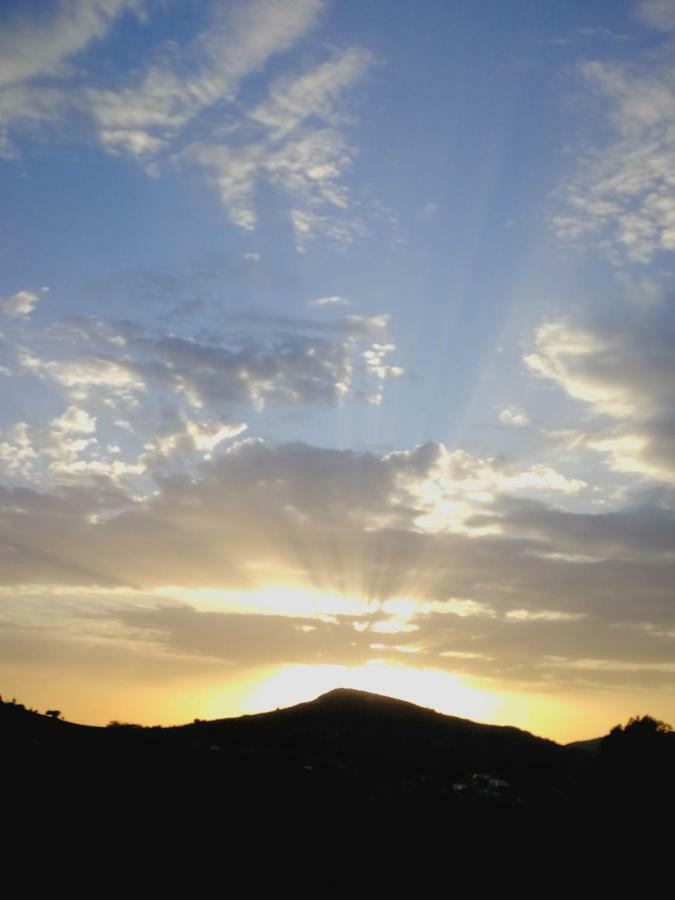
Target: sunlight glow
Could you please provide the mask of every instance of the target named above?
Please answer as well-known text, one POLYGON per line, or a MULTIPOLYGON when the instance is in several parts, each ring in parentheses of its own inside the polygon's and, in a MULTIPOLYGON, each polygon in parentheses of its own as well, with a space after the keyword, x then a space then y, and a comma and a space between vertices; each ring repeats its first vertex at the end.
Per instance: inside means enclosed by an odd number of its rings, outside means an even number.
POLYGON ((261 614, 306 617, 315 617, 343 615, 350 616, 360 616, 377 612, 380 607, 379 601, 327 592, 290 584, 271 584, 252 591, 233 591, 210 588, 186 588, 178 586, 169 586, 156 589, 153 594, 161 598, 177 600, 190 604, 201 610, 246 614, 257 613, 261 614))
POLYGON ((242 699, 242 711, 253 712, 273 709, 311 700, 323 693, 339 687, 356 689, 394 697, 450 714, 485 721, 494 717, 499 701, 495 696, 471 686, 470 679, 432 669, 416 669, 382 660, 374 660, 364 665, 352 667, 337 665, 293 665, 270 672, 268 677, 242 699))

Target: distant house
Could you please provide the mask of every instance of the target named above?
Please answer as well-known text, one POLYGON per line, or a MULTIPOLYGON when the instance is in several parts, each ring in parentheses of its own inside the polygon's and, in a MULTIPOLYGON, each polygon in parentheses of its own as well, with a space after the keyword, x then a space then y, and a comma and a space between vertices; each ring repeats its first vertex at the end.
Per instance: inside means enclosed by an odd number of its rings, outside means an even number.
POLYGON ((511 788, 510 783, 491 774, 485 773, 473 773, 468 780, 468 782, 459 782, 453 783, 452 788, 453 792, 460 794, 467 792, 473 796, 477 795, 485 799, 496 799, 500 797, 511 788))
POLYGON ((484 773, 474 773, 471 777, 471 781, 473 786, 481 796, 488 798, 496 798, 501 796, 504 792, 510 788, 510 783, 493 775, 484 773))

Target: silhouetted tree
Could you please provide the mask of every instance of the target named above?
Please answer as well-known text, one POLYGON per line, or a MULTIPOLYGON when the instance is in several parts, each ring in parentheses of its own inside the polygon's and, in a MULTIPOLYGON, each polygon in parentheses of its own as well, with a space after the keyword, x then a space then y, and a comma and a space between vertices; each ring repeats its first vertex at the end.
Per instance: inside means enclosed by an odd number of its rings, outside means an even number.
POLYGON ((675 759, 675 734, 669 724, 647 715, 632 717, 625 726, 617 725, 601 743, 599 760, 601 777, 605 792, 621 802, 645 805, 655 796, 672 796, 675 787, 673 763, 675 759))
POLYGON ((55 719, 60 719, 62 716, 62 712, 59 710, 53 709, 55 710, 47 710, 45 714, 50 717, 54 718, 55 719))
MULTIPOLYGON (((645 752, 653 752, 653 748, 665 746, 664 737, 670 739, 672 735, 672 729, 669 724, 648 715, 631 717, 625 726, 619 725, 615 726, 603 741, 601 747, 602 753, 618 756, 633 756, 645 752)), ((670 740, 666 742, 670 745, 670 740)))
POLYGON ((623 730, 624 734, 627 733, 634 735, 645 735, 664 734, 672 731, 672 727, 668 723, 655 719, 648 715, 640 717, 632 717, 623 730))

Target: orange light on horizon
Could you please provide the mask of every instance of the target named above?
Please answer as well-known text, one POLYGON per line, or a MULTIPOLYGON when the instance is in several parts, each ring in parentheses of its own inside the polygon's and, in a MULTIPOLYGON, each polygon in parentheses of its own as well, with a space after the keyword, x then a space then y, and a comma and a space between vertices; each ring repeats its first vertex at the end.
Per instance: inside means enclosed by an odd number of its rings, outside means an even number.
MULTIPOLYGON (((240 694, 241 714, 247 714, 280 708, 311 700, 335 688, 349 688, 366 691, 404 700, 449 714, 488 722, 496 714, 500 700, 495 695, 473 686, 468 678, 433 669, 417 669, 380 660, 374 660, 365 664, 356 666, 317 664, 299 664, 266 671, 248 693, 240 694)), ((218 714, 217 710, 223 699, 222 695, 209 704, 209 713, 218 714)))

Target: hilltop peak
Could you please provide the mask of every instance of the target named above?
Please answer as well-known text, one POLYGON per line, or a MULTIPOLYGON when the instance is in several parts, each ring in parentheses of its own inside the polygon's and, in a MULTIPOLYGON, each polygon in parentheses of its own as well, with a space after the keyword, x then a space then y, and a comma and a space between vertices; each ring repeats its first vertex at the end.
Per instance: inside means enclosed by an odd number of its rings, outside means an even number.
POLYGON ((350 688, 336 688, 318 696, 312 703, 322 705, 342 705, 350 707, 385 708, 390 712, 394 709, 411 711, 415 710, 430 713, 434 711, 409 701, 373 692, 350 688))
POLYGON ((339 687, 326 692, 320 695, 316 700, 335 699, 362 699, 375 698, 384 700, 391 699, 379 694, 351 688, 339 687))

